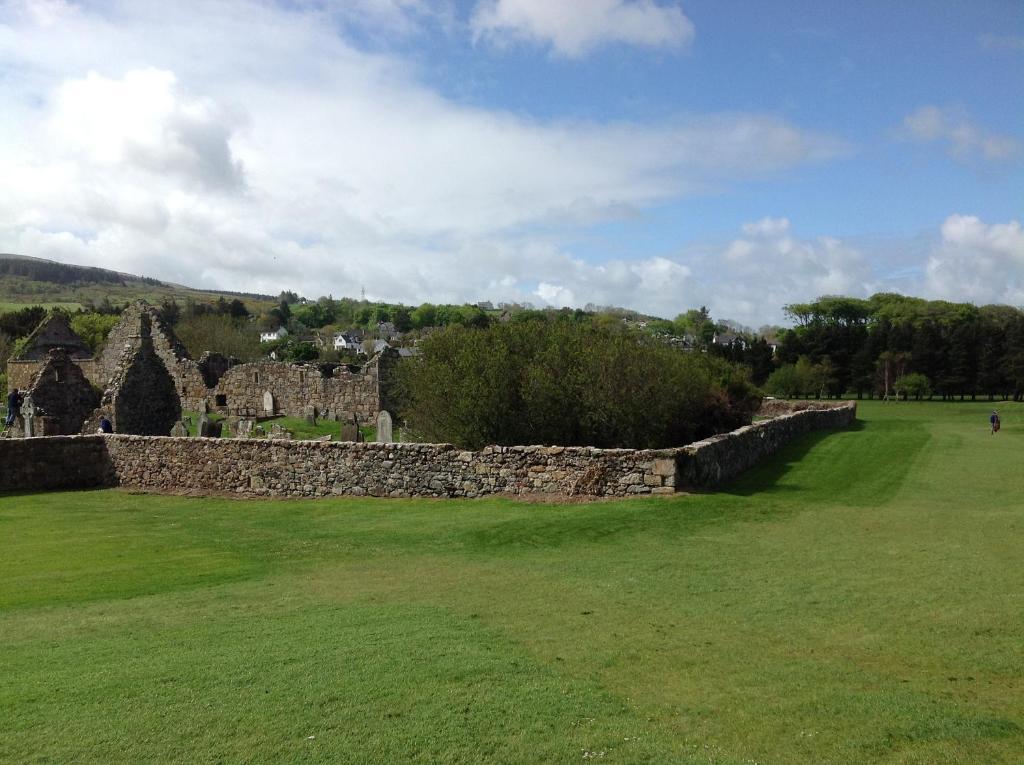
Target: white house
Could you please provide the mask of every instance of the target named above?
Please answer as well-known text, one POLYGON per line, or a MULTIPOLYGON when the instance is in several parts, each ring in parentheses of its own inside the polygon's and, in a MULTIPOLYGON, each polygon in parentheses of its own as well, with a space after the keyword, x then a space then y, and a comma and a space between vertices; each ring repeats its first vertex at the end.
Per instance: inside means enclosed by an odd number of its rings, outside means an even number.
POLYGON ((334 335, 333 346, 336 351, 350 350, 358 352, 361 350, 361 341, 350 333, 338 333, 334 335))
POLYGON ((282 326, 275 330, 270 332, 261 332, 260 339, 261 342, 274 342, 282 339, 290 333, 282 326))

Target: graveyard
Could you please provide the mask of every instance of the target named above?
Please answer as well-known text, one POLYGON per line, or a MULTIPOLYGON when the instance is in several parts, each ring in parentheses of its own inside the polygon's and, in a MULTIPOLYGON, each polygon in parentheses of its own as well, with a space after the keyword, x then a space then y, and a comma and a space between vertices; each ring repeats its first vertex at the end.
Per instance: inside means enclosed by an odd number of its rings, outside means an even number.
POLYGON ((0 653, 0 760, 7 762, 558 762, 568 761, 716 763, 785 762, 1019 763, 1024 744, 1019 600, 1024 587, 1024 479, 1018 465, 1024 436, 1015 407, 1003 407, 1004 429, 996 437, 987 432, 987 403, 862 402, 854 427, 807 433, 717 492, 549 505, 494 496, 475 500, 343 498, 308 500, 238 500, 142 495, 120 489, 6 494, 0 504, 0 611, 4 648, 0 653))

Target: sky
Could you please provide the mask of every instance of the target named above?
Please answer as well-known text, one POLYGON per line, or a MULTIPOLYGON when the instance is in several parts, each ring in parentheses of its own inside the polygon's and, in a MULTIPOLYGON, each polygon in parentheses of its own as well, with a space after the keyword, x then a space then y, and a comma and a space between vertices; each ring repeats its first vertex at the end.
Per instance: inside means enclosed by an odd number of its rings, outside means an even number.
POLYGON ((924 0, 917 2, 810 0, 191 0, 0 0, 0 251, 109 268, 208 289, 343 296, 398 302, 528 302, 538 306, 616 305, 670 318, 694 306, 753 327, 785 321, 783 306, 829 294, 867 296, 882 290, 959 302, 1024 304, 1024 4, 1018 0, 924 0))

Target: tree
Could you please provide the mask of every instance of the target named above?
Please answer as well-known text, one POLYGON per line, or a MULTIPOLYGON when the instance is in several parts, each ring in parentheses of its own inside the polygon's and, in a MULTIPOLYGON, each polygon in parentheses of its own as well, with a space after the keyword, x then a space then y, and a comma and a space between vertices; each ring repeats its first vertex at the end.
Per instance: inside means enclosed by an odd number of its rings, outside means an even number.
POLYGON ((107 336, 120 319, 116 316, 95 313, 78 313, 71 317, 70 327, 88 345, 94 356, 98 355, 105 345, 107 336))
POLYGON ((252 324, 244 320, 234 319, 227 315, 206 314, 182 320, 176 328, 176 333, 193 358, 198 358, 206 351, 216 352, 229 356, 233 356, 243 361, 254 361, 262 355, 260 346, 258 329, 252 324))
POLYGON ((476 449, 487 444, 539 443, 609 447, 655 448, 681 444, 749 422, 761 398, 742 369, 710 355, 681 352, 647 335, 554 318, 543 321, 498 323, 482 329, 456 326, 435 333, 421 342, 421 355, 401 362, 396 377, 401 413, 422 436, 476 449))
POLYGON ((917 401, 922 398, 931 396, 931 383, 925 375, 918 373, 910 373, 903 376, 896 380, 894 387, 895 391, 906 400, 910 397, 914 397, 917 401))

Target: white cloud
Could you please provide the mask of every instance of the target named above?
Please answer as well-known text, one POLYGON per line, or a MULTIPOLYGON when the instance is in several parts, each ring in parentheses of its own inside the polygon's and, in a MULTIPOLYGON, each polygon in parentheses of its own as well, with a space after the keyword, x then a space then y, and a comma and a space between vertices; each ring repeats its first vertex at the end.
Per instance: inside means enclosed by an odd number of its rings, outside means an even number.
POLYGON ((511 38, 548 44, 559 54, 569 57, 582 57, 596 47, 610 43, 620 43, 651 47, 679 47, 689 44, 694 36, 694 26, 677 5, 657 3, 649 0, 481 0, 474 13, 471 24, 476 36, 501 42, 511 38))
POLYGON ((964 110, 955 108, 941 108, 932 105, 919 108, 904 118, 899 134, 906 139, 921 142, 944 142, 949 155, 964 162, 978 158, 989 161, 1004 161, 1013 159, 1021 153, 1021 142, 1013 137, 996 134, 986 130, 971 120, 964 110))
POLYGON ((956 214, 951 216, 941 225, 941 242, 929 257, 926 270, 927 295, 952 300, 967 300, 979 303, 1002 303, 1024 307, 1024 231, 1019 221, 997 224, 987 224, 974 216, 956 214))
POLYGON ((85 78, 66 81, 56 90, 46 138, 60 156, 95 171, 97 175, 111 168, 121 173, 136 171, 159 176, 176 175, 187 184, 212 189, 231 189, 243 186, 242 166, 232 156, 228 140, 237 120, 209 98, 191 98, 178 84, 174 73, 153 69, 128 72, 121 80, 111 80, 91 71, 85 78))
MULTIPOLYGON (((542 283, 553 302, 626 304, 670 313, 687 304, 683 288, 694 282, 687 265, 659 257, 587 264, 558 244, 577 226, 638 215, 654 204, 840 155, 844 144, 772 116, 737 113, 679 118, 656 124, 546 121, 452 103, 423 85, 411 64, 393 56, 367 53, 350 46, 331 21, 341 4, 317 4, 289 11, 267 3, 236 0, 219 4, 110 1, 98 11, 51 1, 49 14, 27 12, 37 4, 0 5, 0 64, 10 75, 0 80, 0 177, 0 249, 133 272, 203 287, 276 292, 287 287, 311 294, 359 294, 398 301, 536 299, 542 283)), ((380 13, 420 14, 420 3, 379 0, 380 13)))
POLYGON ((786 218, 777 218, 765 217, 756 222, 744 224, 742 228, 744 233, 749 236, 779 237, 784 235, 789 231, 790 225, 790 221, 786 218))

